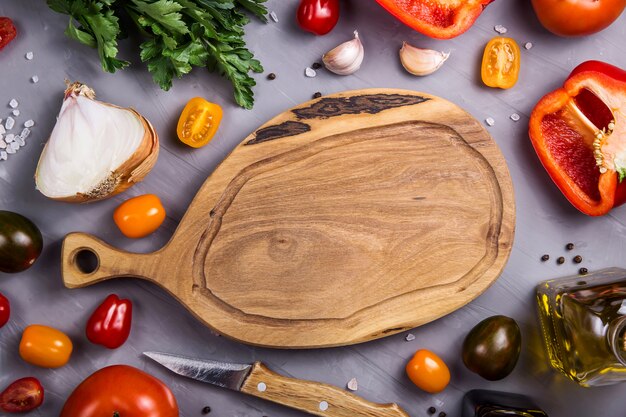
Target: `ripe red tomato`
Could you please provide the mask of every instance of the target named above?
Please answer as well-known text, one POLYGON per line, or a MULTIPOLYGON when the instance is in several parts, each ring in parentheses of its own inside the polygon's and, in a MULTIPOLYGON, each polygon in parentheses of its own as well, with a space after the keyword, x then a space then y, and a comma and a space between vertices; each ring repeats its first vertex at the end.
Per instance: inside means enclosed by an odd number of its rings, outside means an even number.
POLYGON ((60 417, 94 417, 113 416, 117 415, 121 417, 179 417, 179 412, 176 400, 169 388, 162 382, 156 378, 136 368, 125 365, 114 365, 99 370, 88 377, 74 390, 67 400, 61 412, 60 417))
POLYGON ((593 34, 606 28, 618 18, 626 6, 626 0, 532 0, 533 7, 540 21, 545 28, 558 35, 565 36, 577 36, 593 34))
POLYGON ((339 0, 301 0, 300 4, 297 11, 297 20, 301 28, 317 35, 324 35, 331 31, 338 22, 340 9, 339 0))
POLYGON ((0 328, 2 328, 8 321, 10 317, 10 303, 8 299, 1 293, 0 294, 0 328))
POLYGON ((44 397, 44 390, 38 379, 31 377, 27 377, 15 381, 8 386, 0 395, 0 409, 9 413, 26 412, 32 410, 38 407, 43 403, 44 397))
POLYGON ((17 31, 11 19, 7 17, 0 17, 0 50, 3 48, 15 38, 17 34, 17 31))

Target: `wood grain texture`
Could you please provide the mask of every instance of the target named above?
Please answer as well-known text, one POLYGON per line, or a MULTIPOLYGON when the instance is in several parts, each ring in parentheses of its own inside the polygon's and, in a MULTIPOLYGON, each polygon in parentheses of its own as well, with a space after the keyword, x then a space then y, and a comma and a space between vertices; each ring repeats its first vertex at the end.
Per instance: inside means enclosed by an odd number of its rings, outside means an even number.
POLYGON ((374 89, 347 92, 306 103, 274 118, 243 141, 210 176, 198 192, 170 242, 157 253, 146 255, 123 254, 85 234, 70 234, 63 247, 63 277, 67 287, 77 287, 119 276, 144 277, 166 288, 200 320, 222 334, 255 345, 290 348, 324 347, 356 343, 389 335, 424 324, 461 307, 479 295, 498 277, 511 251, 515 221, 513 191, 506 164, 493 140, 477 121, 454 104, 430 95, 403 90, 374 89), (80 249, 93 250, 100 258, 100 268, 91 274, 83 274, 72 260, 80 249))
POLYGON ((348 417, 360 416, 365 417, 409 417, 409 415, 396 404, 377 404, 366 400, 337 387, 317 382, 307 381, 290 378, 274 373, 262 364, 258 362, 253 365, 251 372, 240 390, 245 393, 317 416, 348 417))

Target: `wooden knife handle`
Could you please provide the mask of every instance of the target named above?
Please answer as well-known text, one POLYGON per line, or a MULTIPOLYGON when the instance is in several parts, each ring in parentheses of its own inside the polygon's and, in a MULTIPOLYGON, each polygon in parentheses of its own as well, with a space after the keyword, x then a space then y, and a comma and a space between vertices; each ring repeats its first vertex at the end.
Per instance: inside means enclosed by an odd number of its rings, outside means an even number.
POLYGON ((241 389, 242 392, 318 416, 331 417, 410 417, 396 404, 379 404, 371 402, 334 386, 316 382, 300 380, 282 376, 271 371, 261 363, 257 362, 253 366, 252 370, 241 389))
POLYGON ((155 254, 137 254, 119 250, 90 235, 82 233, 70 233, 64 238, 62 250, 62 274, 65 286, 69 288, 79 288, 112 278, 123 277, 134 277, 146 279, 151 276, 151 268, 157 264, 155 254), (96 256, 93 262, 81 262, 82 255, 89 255, 89 252, 96 256))

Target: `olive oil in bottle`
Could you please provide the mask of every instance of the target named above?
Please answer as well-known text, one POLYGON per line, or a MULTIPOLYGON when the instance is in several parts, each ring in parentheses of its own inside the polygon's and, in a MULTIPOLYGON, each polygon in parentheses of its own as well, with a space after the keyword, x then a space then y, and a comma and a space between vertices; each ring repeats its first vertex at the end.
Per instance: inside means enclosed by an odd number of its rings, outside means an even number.
POLYGON ((583 386, 595 386, 612 384, 626 380, 626 270, 618 268, 610 268, 587 275, 546 281, 537 286, 537 299, 543 337, 551 365, 568 377, 583 386))
POLYGON ((464 397, 462 407, 462 417, 548 417, 546 413, 533 403, 528 397, 521 395, 512 393, 483 390, 471 390, 464 397))

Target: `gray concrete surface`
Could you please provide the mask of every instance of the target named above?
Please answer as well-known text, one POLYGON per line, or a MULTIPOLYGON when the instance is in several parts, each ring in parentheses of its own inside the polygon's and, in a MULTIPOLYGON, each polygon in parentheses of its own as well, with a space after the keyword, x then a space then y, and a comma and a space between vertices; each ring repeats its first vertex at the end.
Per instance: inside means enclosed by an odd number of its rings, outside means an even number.
POLYGON ((0 387, 28 374, 39 378, 46 388, 46 403, 33 416, 56 416, 70 391, 90 373, 109 364, 126 363, 142 368, 166 381, 179 399, 182 417, 198 416, 205 405, 213 407, 212 415, 222 417, 298 416, 302 414, 249 397, 175 377, 139 355, 143 350, 158 350, 232 361, 262 360, 275 370, 292 376, 344 386, 353 376, 359 380, 358 394, 376 402, 397 402, 414 417, 423 416, 431 404, 457 417, 463 393, 472 388, 487 388, 524 393, 533 397, 553 417, 575 416, 618 417, 626 414, 626 384, 585 390, 548 369, 539 334, 532 289, 541 280, 575 273, 579 267, 568 261, 564 266, 538 261, 543 252, 560 257, 567 242, 574 242, 590 271, 607 266, 626 266, 626 206, 602 218, 588 218, 574 210, 550 181, 533 152, 526 133, 529 113, 540 96, 558 86, 574 66, 587 59, 601 59, 626 68, 626 14, 603 33, 580 39, 562 39, 549 34, 538 23, 527 0, 499 0, 489 6, 473 28, 463 36, 447 41, 431 40, 402 25, 371 0, 342 1, 342 20, 330 35, 316 38, 300 31, 293 22, 297 1, 270 0, 267 5, 279 15, 279 23, 251 23, 247 29, 249 46, 277 80, 271 81, 259 74, 254 111, 246 111, 234 106, 229 83, 200 69, 176 83, 170 93, 159 90, 134 54, 139 39, 130 39, 122 43, 121 55, 136 63, 131 69, 113 75, 102 72, 95 51, 67 39, 63 33, 68 18, 50 11, 41 0, 1 0, 0 15, 13 17, 20 30, 19 38, 0 53, 0 119, 9 115, 8 100, 16 97, 20 102, 19 124, 32 117, 37 123, 26 147, 0 164, 0 208, 21 212, 39 224, 45 239, 44 253, 33 268, 21 274, 0 276, 0 291, 12 299, 12 321, 0 331, 0 387), (413 331, 415 341, 405 342, 405 333, 356 346, 312 351, 287 351, 253 348, 217 336, 200 324, 167 294, 151 284, 122 279, 79 290, 65 289, 61 282, 59 263, 61 239, 70 231, 87 231, 118 247, 141 252, 154 251, 166 243, 200 184, 239 141, 270 117, 309 98, 316 90, 325 93, 369 87, 395 87, 419 90, 444 97, 464 107, 480 121, 491 115, 497 123, 489 129, 507 159, 515 187, 517 207, 517 233, 511 258, 502 276, 485 294, 461 310, 413 331), (43 145, 54 124, 61 102, 65 78, 84 81, 94 87, 102 100, 136 108, 153 122, 161 137, 161 153, 157 165, 147 179, 124 194, 104 202, 81 206, 49 201, 34 189, 33 173, 43 145), (461 363, 460 346, 467 331, 480 320, 496 313, 514 317, 522 326, 524 345, 521 360, 512 375, 502 381, 490 383, 467 371, 461 363), (479 80, 479 64, 485 43, 497 34, 492 28, 500 23, 518 43, 533 42, 534 48, 524 51, 520 82, 508 92, 486 88, 479 80), (134 300, 135 309, 131 338, 122 348, 112 351, 88 343, 83 330, 91 310, 111 291, 134 300), (62 329, 74 339, 75 351, 68 366, 55 370, 39 369, 23 362, 17 354, 21 330, 30 323, 42 323, 62 329), (195 151, 179 144, 173 131, 180 111, 188 99, 198 95, 221 104, 226 112, 217 138, 206 147, 195 151), (114 225, 110 214, 121 201, 132 196, 151 192, 159 194, 169 213, 165 224, 152 236, 137 241, 124 238, 114 225), (420 347, 438 352, 449 364, 453 375, 451 385, 441 394, 429 395, 418 390, 404 375, 405 361, 420 347), (321 70, 317 78, 304 78, 304 69, 337 43, 349 39, 353 30, 358 28, 366 48, 363 68, 353 76, 340 77, 321 70), (439 72, 427 78, 414 78, 403 71, 396 55, 403 39, 419 46, 451 51, 451 58, 439 72), (522 117, 516 124, 508 118, 514 111, 522 117), (23 58, 27 51, 35 52, 32 62, 23 58), (39 84, 29 82, 32 75, 39 75, 39 84))

